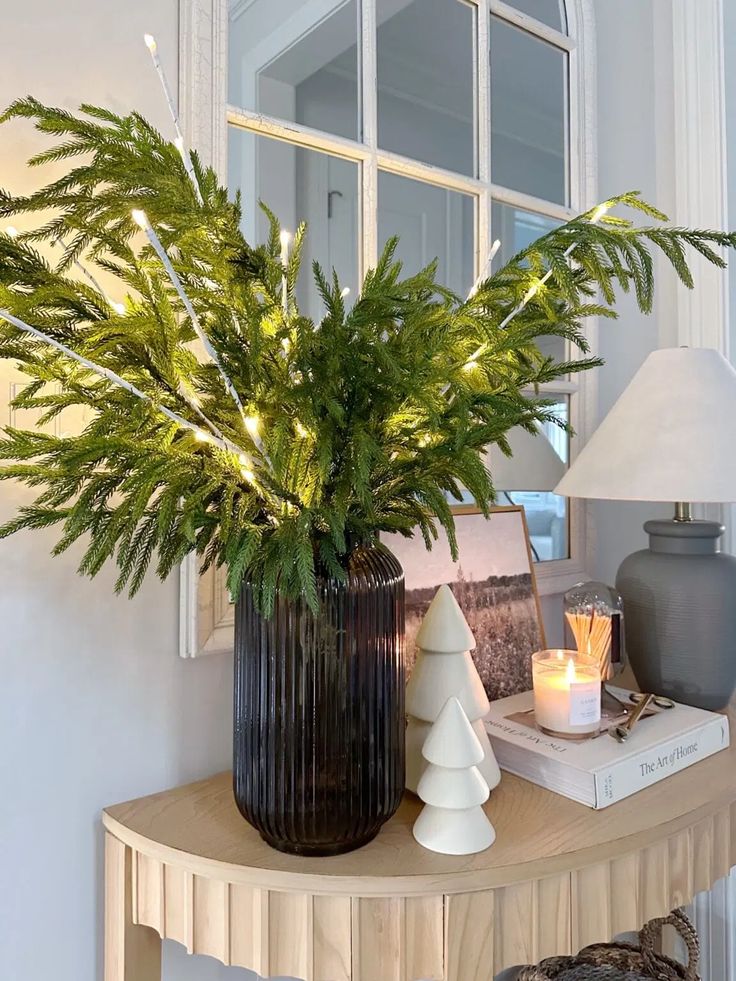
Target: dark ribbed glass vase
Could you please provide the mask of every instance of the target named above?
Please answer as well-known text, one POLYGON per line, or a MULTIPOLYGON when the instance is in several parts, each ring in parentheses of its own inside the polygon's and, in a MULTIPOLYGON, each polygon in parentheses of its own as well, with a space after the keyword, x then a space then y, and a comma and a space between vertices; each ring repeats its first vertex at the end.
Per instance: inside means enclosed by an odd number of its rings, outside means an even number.
POLYGON ((405 674, 404 665, 404 578, 400 563, 384 545, 357 546, 346 559, 346 582, 318 570, 319 611, 315 615, 303 601, 278 596, 272 618, 264 619, 257 609, 253 587, 245 581, 235 608, 234 794, 239 810, 268 843, 279 850, 302 855, 331 855, 350 851, 369 842, 398 807, 404 787, 405 674))

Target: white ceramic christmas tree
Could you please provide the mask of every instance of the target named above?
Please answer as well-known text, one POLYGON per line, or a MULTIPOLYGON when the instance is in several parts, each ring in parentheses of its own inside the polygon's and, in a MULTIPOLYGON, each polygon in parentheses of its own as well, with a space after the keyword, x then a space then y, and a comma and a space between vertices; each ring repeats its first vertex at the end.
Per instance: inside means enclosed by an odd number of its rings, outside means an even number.
POLYGON ((449 586, 441 585, 422 622, 416 638, 417 658, 406 691, 406 708, 408 719, 406 738, 406 788, 417 794, 420 779, 426 767, 422 749, 432 726, 449 696, 455 696, 466 714, 481 745, 484 754, 478 768, 491 790, 500 782, 500 771, 482 720, 491 707, 470 653, 477 646, 472 632, 449 586))
POLYGON ((413 827, 414 838, 424 847, 439 853, 457 855, 471 854, 485 850, 495 841, 495 832, 482 807, 489 796, 490 791, 478 768, 484 757, 483 749, 458 698, 450 697, 445 704, 424 743, 423 754, 428 764, 419 782, 418 792, 425 805, 413 827))

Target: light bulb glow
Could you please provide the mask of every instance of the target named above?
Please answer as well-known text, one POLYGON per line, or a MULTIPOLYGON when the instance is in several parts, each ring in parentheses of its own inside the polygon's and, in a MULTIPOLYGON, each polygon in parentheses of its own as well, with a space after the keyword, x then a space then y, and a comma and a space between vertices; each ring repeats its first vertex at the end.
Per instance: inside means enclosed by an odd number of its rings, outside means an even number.
POLYGON ((258 433, 260 425, 260 418, 256 415, 250 415, 245 418, 245 425, 247 430, 251 436, 256 436, 258 433))
POLYGON ((576 676, 574 660, 570 658, 567 663, 566 672, 566 680, 568 685, 571 686, 577 681, 576 676))
POLYGON ((308 435, 308 431, 298 419, 295 424, 295 428, 298 435, 302 438, 306 438, 308 435))
POLYGON ((241 474, 245 480, 250 483, 254 483, 256 479, 255 474, 249 469, 244 466, 241 470, 241 474))
POLYGON ((345 299, 350 293, 351 292, 350 287, 347 287, 343 288, 340 295, 342 299, 345 299))
POLYGON ((114 311, 119 315, 124 315, 126 311, 125 305, 119 302, 112 302, 111 305, 114 311))
POLYGON ((145 212, 140 209, 132 209, 131 214, 134 221, 141 229, 145 229, 149 227, 149 222, 145 212))
POLYGON ((10 225, 5 228, 5 233, 9 238, 14 239, 18 237, 19 233, 18 229, 14 226, 10 225))
POLYGON ((210 437, 208 433, 204 430, 198 429, 195 433, 195 439, 199 442, 206 443, 210 443, 210 437))
POLYGON ((281 345, 284 351, 288 353, 290 349, 291 345, 291 341, 287 338, 282 338, 281 345))
POLYGON ((603 203, 596 208, 591 217, 591 223, 596 223, 605 215, 611 206, 607 203, 603 203))
POLYGON ((156 53, 157 49, 157 43, 153 35, 146 33, 143 37, 145 43, 148 49, 152 54, 156 53))
POLYGON ((279 238, 282 251, 285 249, 288 249, 292 238, 291 233, 287 230, 281 230, 279 238))

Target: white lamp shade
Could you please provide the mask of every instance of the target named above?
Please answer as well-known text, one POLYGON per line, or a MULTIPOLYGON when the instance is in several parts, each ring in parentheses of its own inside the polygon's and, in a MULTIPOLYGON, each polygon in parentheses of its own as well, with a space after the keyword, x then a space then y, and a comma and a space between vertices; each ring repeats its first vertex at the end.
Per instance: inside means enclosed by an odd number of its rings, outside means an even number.
POLYGON ((485 462, 492 479, 494 487, 497 491, 538 491, 547 492, 553 489, 565 473, 566 466, 547 438, 541 431, 535 436, 519 426, 508 431, 507 438, 513 456, 507 457, 496 445, 492 445, 486 453, 485 462))
POLYGON ((558 494, 573 497, 645 501, 736 502, 736 370, 714 349, 674 348, 654 351, 648 358, 555 489, 558 494))

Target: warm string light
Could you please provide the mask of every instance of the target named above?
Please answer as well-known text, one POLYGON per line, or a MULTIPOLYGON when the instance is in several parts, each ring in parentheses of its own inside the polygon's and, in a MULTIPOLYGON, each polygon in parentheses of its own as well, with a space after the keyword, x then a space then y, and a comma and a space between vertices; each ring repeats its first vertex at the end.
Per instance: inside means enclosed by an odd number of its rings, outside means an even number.
POLYGON ((161 64, 158 54, 157 42, 152 34, 144 34, 144 41, 149 51, 153 63, 160 80, 166 101, 174 124, 176 135, 175 144, 182 158, 186 172, 192 184, 199 202, 202 205, 203 200, 189 152, 186 147, 177 111, 172 96, 165 73, 161 64))
POLYGON ((256 415, 245 416, 244 419, 245 426, 249 434, 254 441, 258 440, 260 424, 260 418, 256 415))
POLYGON ((65 345, 13 315, 8 310, 0 309, 0 318, 26 333, 31 335, 113 384, 127 391, 143 401, 151 404, 154 408, 179 426, 193 433, 197 440, 204 443, 210 443, 230 453, 241 454, 241 449, 229 440, 212 435, 167 407, 155 401, 147 394, 112 371, 84 357, 65 345))

